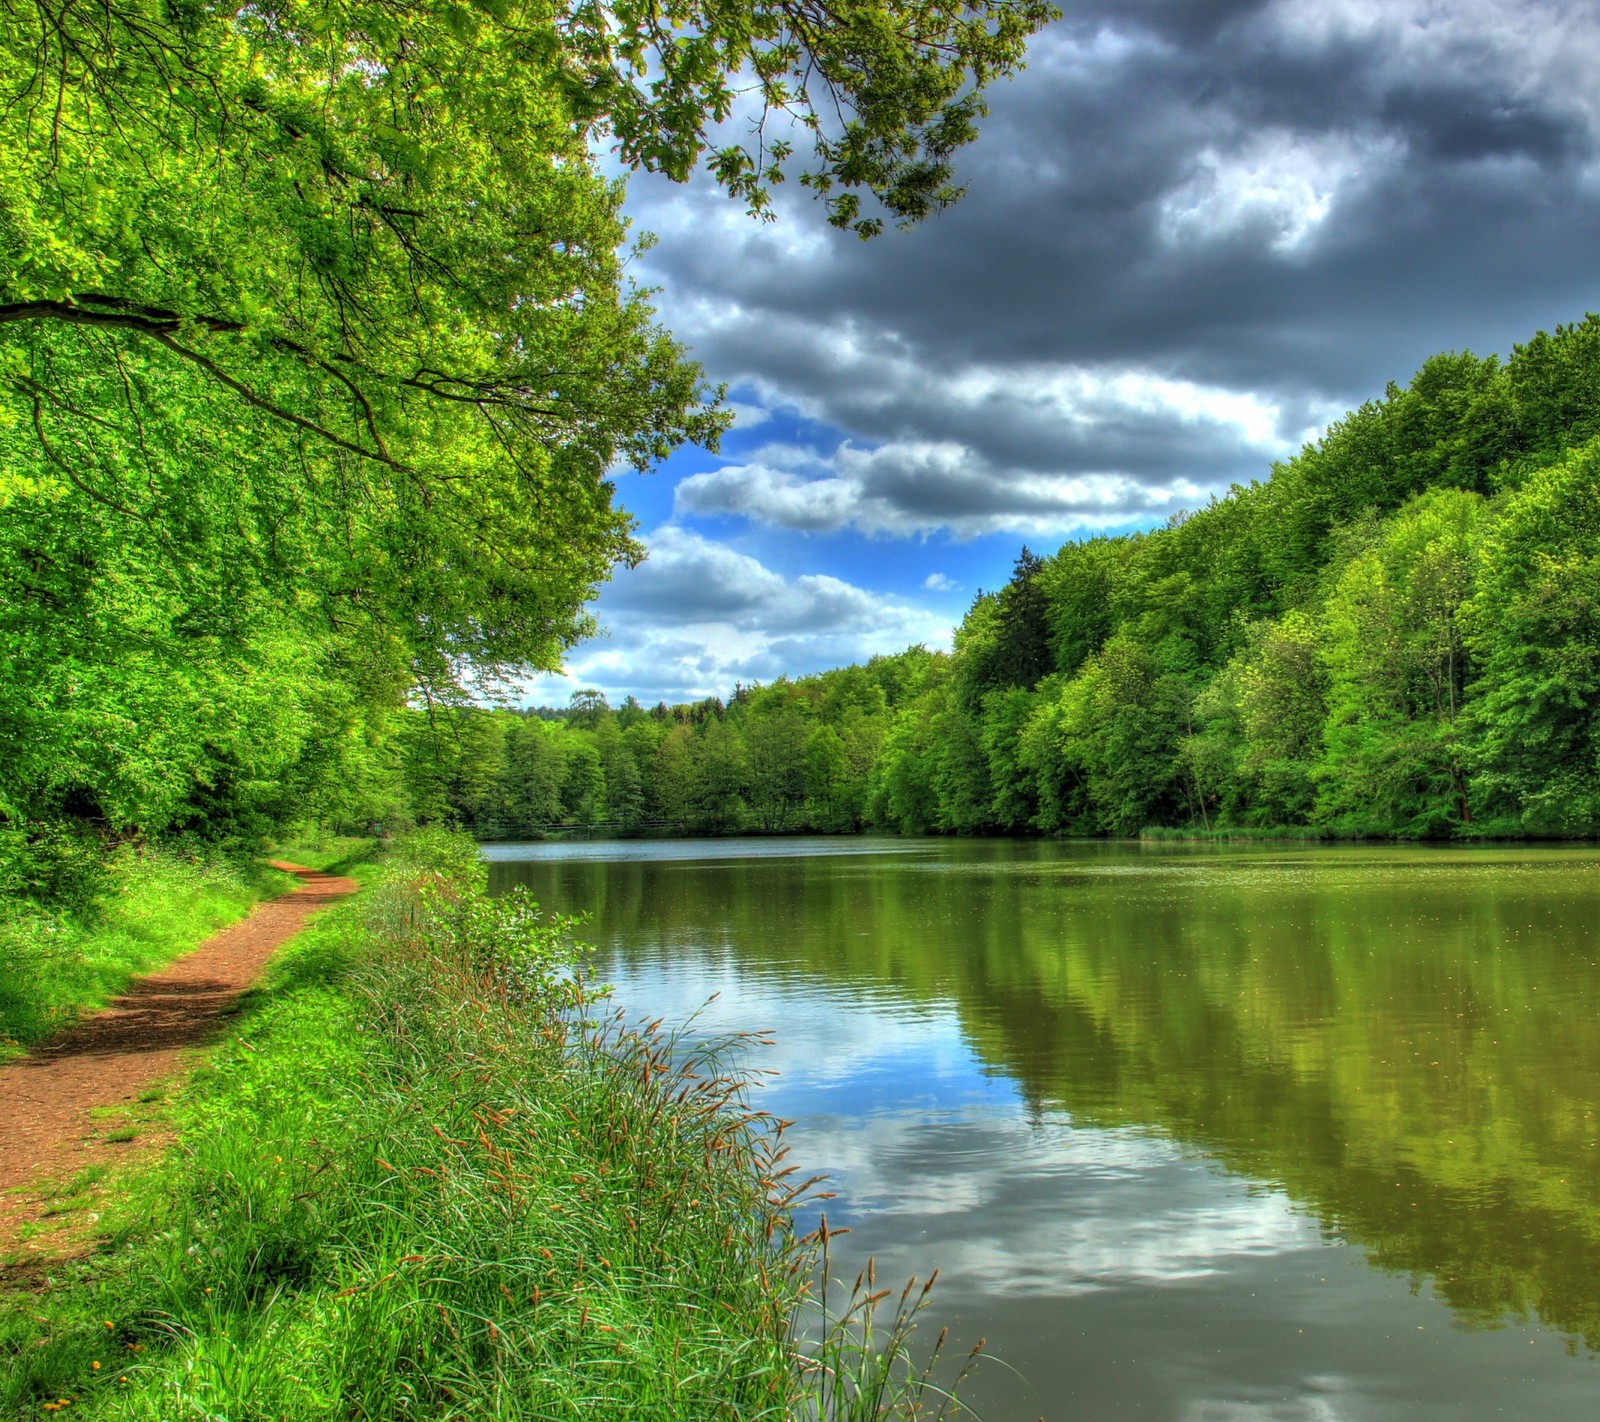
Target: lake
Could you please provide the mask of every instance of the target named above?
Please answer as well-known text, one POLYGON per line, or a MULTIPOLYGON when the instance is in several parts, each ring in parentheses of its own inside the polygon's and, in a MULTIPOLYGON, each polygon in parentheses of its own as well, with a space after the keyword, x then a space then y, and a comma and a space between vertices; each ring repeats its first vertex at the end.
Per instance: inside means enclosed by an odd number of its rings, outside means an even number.
POLYGON ((548 908, 589 914, 596 970, 633 1012, 696 1020, 696 1031, 773 1029, 777 1043, 755 1064, 775 1069, 757 1104, 795 1121, 793 1161, 832 1176, 829 1224, 849 1226, 837 1274, 874 1254, 888 1279, 943 1270, 930 1315, 966 1347, 983 1334, 993 1355, 969 1394, 987 1418, 1162 1422, 1401 1422, 1589 1418, 1600 1412, 1600 926, 1600 852, 1590 848, 1231 847, 1007 841, 803 839, 487 845, 493 888, 523 884, 548 908))

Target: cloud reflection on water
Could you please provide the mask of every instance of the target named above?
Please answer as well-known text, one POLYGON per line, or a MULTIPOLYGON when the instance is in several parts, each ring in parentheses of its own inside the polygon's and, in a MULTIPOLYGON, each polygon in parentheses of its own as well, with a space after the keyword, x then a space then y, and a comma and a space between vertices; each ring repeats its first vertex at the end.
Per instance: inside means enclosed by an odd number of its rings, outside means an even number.
POLYGON ((1012 1083, 986 1069, 972 1053, 953 1010, 913 1010, 887 995, 864 1002, 858 989, 848 997, 815 983, 753 980, 722 954, 675 952, 671 960, 630 964, 616 973, 620 998, 678 1022, 695 1014, 695 1036, 709 1039, 758 1025, 775 1027, 774 1043, 749 1062, 776 1073, 759 1090, 759 1106, 798 1123, 790 1136, 803 1173, 825 1171, 839 1197, 826 1205, 831 1221, 869 1237, 876 1252, 895 1252, 908 1245, 938 1260, 946 1277, 992 1294, 1068 1295, 1111 1286, 1193 1280, 1224 1271, 1235 1258, 1320 1248, 1321 1232, 1278 1189, 1243 1189, 1202 1156, 1147 1131, 1076 1126, 1065 1112, 1031 1113, 1012 1083))

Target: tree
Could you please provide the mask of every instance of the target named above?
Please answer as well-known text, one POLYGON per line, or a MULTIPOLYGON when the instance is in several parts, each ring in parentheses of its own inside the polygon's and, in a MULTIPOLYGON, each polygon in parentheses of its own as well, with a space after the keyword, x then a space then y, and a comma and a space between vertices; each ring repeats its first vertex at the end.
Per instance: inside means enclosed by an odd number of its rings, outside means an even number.
POLYGON ((584 688, 572 692, 566 717, 569 724, 589 730, 593 730, 603 723, 610 721, 612 714, 605 695, 596 689, 584 688))
POLYGON ((505 739, 505 762, 502 777, 502 802, 505 819, 504 832, 519 835, 535 835, 564 818, 563 789, 567 779, 569 757, 558 729, 531 717, 517 717, 507 728, 505 739))
POLYGON ((1487 806, 1505 828, 1542 833, 1592 833, 1600 821, 1600 540, 1600 440, 1593 440, 1557 464, 1530 476, 1483 538, 1475 592, 1464 611, 1468 645, 1481 671, 1473 687, 1474 762, 1487 806))
POLYGON ((905 703, 885 739, 882 752, 874 768, 868 806, 872 822, 910 834, 926 834, 939 825, 939 797, 934 784, 936 757, 939 749, 938 724, 950 701, 946 687, 940 678, 914 700, 905 703))
POLYGON ((1163 671, 1154 655, 1127 632, 1119 632, 1061 688, 1052 717, 1055 747, 1049 763, 1066 784, 1041 794, 1042 806, 1057 820, 1074 807, 1076 786, 1081 780, 1091 828, 1118 835, 1133 835, 1146 826, 1187 818, 1190 804, 1180 753, 1181 740, 1191 720, 1188 690, 1181 678, 1163 671))
POLYGON ((1054 669, 1047 594, 1041 574, 1045 562, 1024 545, 1015 564, 1012 580, 997 594, 977 597, 958 636, 957 681, 963 706, 974 712, 988 693, 1018 687, 1027 692, 1054 669))
POLYGON ((861 797, 850 776, 845 745, 839 734, 831 725, 815 726, 808 737, 805 748, 806 816, 811 827, 828 832, 849 832, 857 829, 861 797))
POLYGON ((644 818, 645 801, 642 775, 633 751, 627 743, 621 739, 603 759, 607 818, 628 834, 638 832, 644 818))
POLYGON ((1041 569, 1040 580, 1045 597, 1055 669, 1070 676, 1103 645, 1116 626, 1127 568, 1140 544, 1134 540, 1099 538, 1064 545, 1041 569))
POLYGON ((1328 672, 1328 709, 1317 816, 1353 828, 1379 827, 1414 834, 1436 834, 1472 823, 1460 718, 1470 672, 1459 613, 1472 591, 1476 530, 1485 502, 1474 494, 1438 488, 1413 500, 1386 525, 1378 542, 1348 563, 1332 589, 1324 613, 1320 653, 1328 672))
POLYGON ((988 777, 992 792, 990 812, 996 824, 1007 831, 1016 832, 1032 828, 1038 809, 1036 780, 1022 752, 1022 738, 1025 727, 1037 709, 1039 696, 1016 686, 1010 690, 990 692, 983 701, 980 736, 988 766, 988 777))
POLYGON ((751 780, 744 740, 738 725, 720 717, 710 716, 700 723, 688 744, 689 758, 688 763, 690 826, 698 831, 716 834, 736 832, 745 827, 748 812, 747 799, 751 780))
POLYGON ((1320 624, 1310 613, 1295 609, 1278 620, 1250 625, 1243 646, 1194 698, 1194 730, 1183 742, 1183 759, 1193 779, 1203 814, 1213 803, 1231 823, 1276 825, 1304 823, 1314 802, 1314 777, 1322 752, 1327 672, 1320 655, 1320 624))
POLYGON ((748 805, 759 828, 770 832, 790 828, 806 797, 806 747, 812 724, 787 684, 781 684, 764 690, 752 699, 742 730, 749 777, 748 805))
POLYGON ((977 717, 957 705, 949 705, 934 718, 932 730, 935 742, 931 779, 937 799, 937 827, 943 831, 962 834, 982 833, 993 827, 992 803, 994 795, 977 717))
POLYGON ((604 772, 600 752, 592 737, 579 735, 571 737, 566 747, 564 778, 561 787, 561 806, 563 818, 581 825, 593 824, 599 819, 604 805, 606 790, 604 772))

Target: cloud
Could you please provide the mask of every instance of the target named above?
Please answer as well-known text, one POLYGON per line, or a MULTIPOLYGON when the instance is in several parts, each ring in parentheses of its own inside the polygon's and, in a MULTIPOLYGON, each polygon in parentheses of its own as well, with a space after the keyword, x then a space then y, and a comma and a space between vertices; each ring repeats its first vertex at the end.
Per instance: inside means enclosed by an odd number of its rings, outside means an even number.
POLYGON ((1251 133, 1227 153, 1207 144, 1196 156, 1190 176, 1164 196, 1160 204, 1160 227, 1164 238, 1174 246, 1189 242, 1206 243, 1240 235, 1259 237, 1272 252, 1285 256, 1307 249, 1341 197, 1353 188, 1372 184, 1403 157, 1404 149, 1394 138, 1385 136, 1370 140, 1339 134, 1304 137, 1282 129, 1251 133))
POLYGON ((949 645, 949 617, 905 599, 876 593, 827 574, 781 575, 756 558, 669 523, 648 536, 649 557, 638 568, 617 574, 592 609, 610 632, 574 650, 563 675, 531 679, 522 690, 528 703, 563 704, 577 687, 596 687, 617 700, 630 693, 648 702, 663 699, 673 703, 729 693, 733 685, 803 675, 916 644, 949 645))
POLYGON ((833 532, 849 527, 870 535, 915 535, 947 530, 962 539, 1000 532, 1047 536, 1124 525, 1134 516, 1164 514, 1198 501, 1203 490, 1187 481, 1151 487, 1112 473, 1062 477, 992 467, 973 451, 953 443, 902 442, 866 452, 844 444, 836 451, 830 473, 809 479, 788 470, 759 464, 732 466, 688 477, 677 488, 678 509, 698 515, 735 515, 797 531, 833 532))
POLYGON ((767 422, 771 417, 772 411, 759 404, 729 400, 724 403, 723 409, 734 417, 734 427, 742 431, 749 430, 767 422))
POLYGON ((981 449, 954 439, 898 439, 867 450, 843 441, 829 454, 774 446, 755 450, 746 461, 691 475, 677 485, 674 508, 682 515, 732 515, 799 532, 827 533, 849 528, 873 536, 913 536, 946 530, 963 539, 1003 532, 1035 537, 1079 533, 1160 517, 1203 501, 1221 474, 1249 475, 1203 456, 1236 441, 1263 462, 1290 453, 1310 431, 1280 434, 1281 412, 1253 398, 1137 373, 1034 372, 1014 385, 995 372, 976 368, 923 395, 949 412, 963 405, 1007 408, 1014 426, 1001 451, 1013 457, 1002 465, 981 449), (1168 457, 1174 447, 1189 449, 1197 465, 1168 457), (1030 436, 1022 427, 1031 422, 1042 428, 1030 436))
POLYGON ((962 585, 940 572, 935 572, 928 575, 924 580, 922 585, 925 589, 938 592, 944 592, 958 590, 962 585))
POLYGON ((1274 457, 1440 349, 1494 350, 1600 303, 1592 255, 1600 237, 1600 102, 1591 77, 1600 59, 1600 11, 1572 2, 1514 0, 1087 0, 1034 40, 1025 73, 995 91, 980 141, 960 157, 968 197, 919 229, 865 244, 829 230, 805 193, 779 189, 776 224, 752 224, 708 185, 635 180, 629 206, 664 241, 645 259, 669 325, 689 341, 715 378, 750 382, 769 409, 782 404, 838 431, 858 453, 934 489, 926 497, 881 495, 863 472, 838 469, 843 486, 800 477, 802 471, 745 458, 749 476, 708 477, 687 494, 684 507, 733 512, 791 529, 873 528, 893 535, 924 533, 959 483, 955 527, 1077 530, 1107 519, 1154 519, 1182 498, 1180 481, 1203 493, 1266 474, 1274 457), (994 510, 961 514, 966 492, 987 489, 994 510))

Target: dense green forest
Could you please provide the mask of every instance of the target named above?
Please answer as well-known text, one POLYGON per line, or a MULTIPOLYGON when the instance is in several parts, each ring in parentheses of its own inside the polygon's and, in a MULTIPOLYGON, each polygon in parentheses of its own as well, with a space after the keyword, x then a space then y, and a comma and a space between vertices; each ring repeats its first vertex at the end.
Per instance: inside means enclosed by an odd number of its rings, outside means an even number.
POLYGON ((597 153, 681 180, 703 170, 758 216, 785 175, 816 194, 830 223, 866 237, 954 202, 954 156, 976 136, 985 86, 1013 72, 1052 7, 1038 0, 993 0, 957 10, 874 0, 820 23, 789 2, 548 7, 537 0, 223 6, 120 0, 92 8, 0 4, 0 51, 15 82, 0 120, 0 894, 54 900, 88 891, 109 846, 168 839, 250 848, 297 822, 366 826, 454 816, 481 833, 523 834, 564 821, 707 832, 762 830, 1127 833, 1146 827, 1300 826, 1413 835, 1590 832, 1600 817, 1595 735, 1600 328, 1593 319, 1534 339, 1504 362, 1442 355, 1275 471, 1163 530, 1023 554, 1007 587, 976 599, 948 657, 917 651, 688 708, 604 708, 586 697, 557 719, 471 709, 475 697, 547 668, 594 628, 583 609, 612 570, 643 555, 606 473, 620 464, 649 469, 687 440, 714 445, 728 418, 627 272, 638 244, 597 153), (741 105, 775 123, 728 147, 725 123, 741 105))
POLYGON ((649 710, 580 693, 564 714, 475 711, 408 718, 405 797, 421 816, 456 816, 480 836, 518 836, 566 823, 707 833, 755 831, 1132 834, 1150 827, 1424 837, 1592 834, 1600 830, 1600 319, 1593 316, 1518 346, 1507 360, 1446 353, 1349 415, 1267 477, 1149 533, 1068 543, 1046 559, 1024 549, 1005 588, 976 597, 948 655, 919 649, 799 680, 736 689, 728 700, 649 710))
POLYGON ((769 187, 787 176, 812 191, 829 223, 867 238, 955 201, 953 156, 975 137, 986 85, 1016 71, 1028 36, 1055 13, 1044 0, 986 0, 956 8, 867 0, 842 19, 781 0, 549 5, 540 0, 289 0, 203 7, 171 0, 17 4, 0 10, 0 783, 0 894, 63 902, 88 893, 109 847, 175 838, 249 850, 296 821, 393 822, 410 816, 397 766, 408 706, 440 707, 559 660, 592 626, 582 609, 611 570, 643 555, 606 473, 618 465, 649 469, 686 440, 714 445, 728 415, 627 273, 639 246, 601 157, 682 180, 704 171, 755 215, 770 215, 769 187), (725 135, 749 118, 747 143, 725 135))

